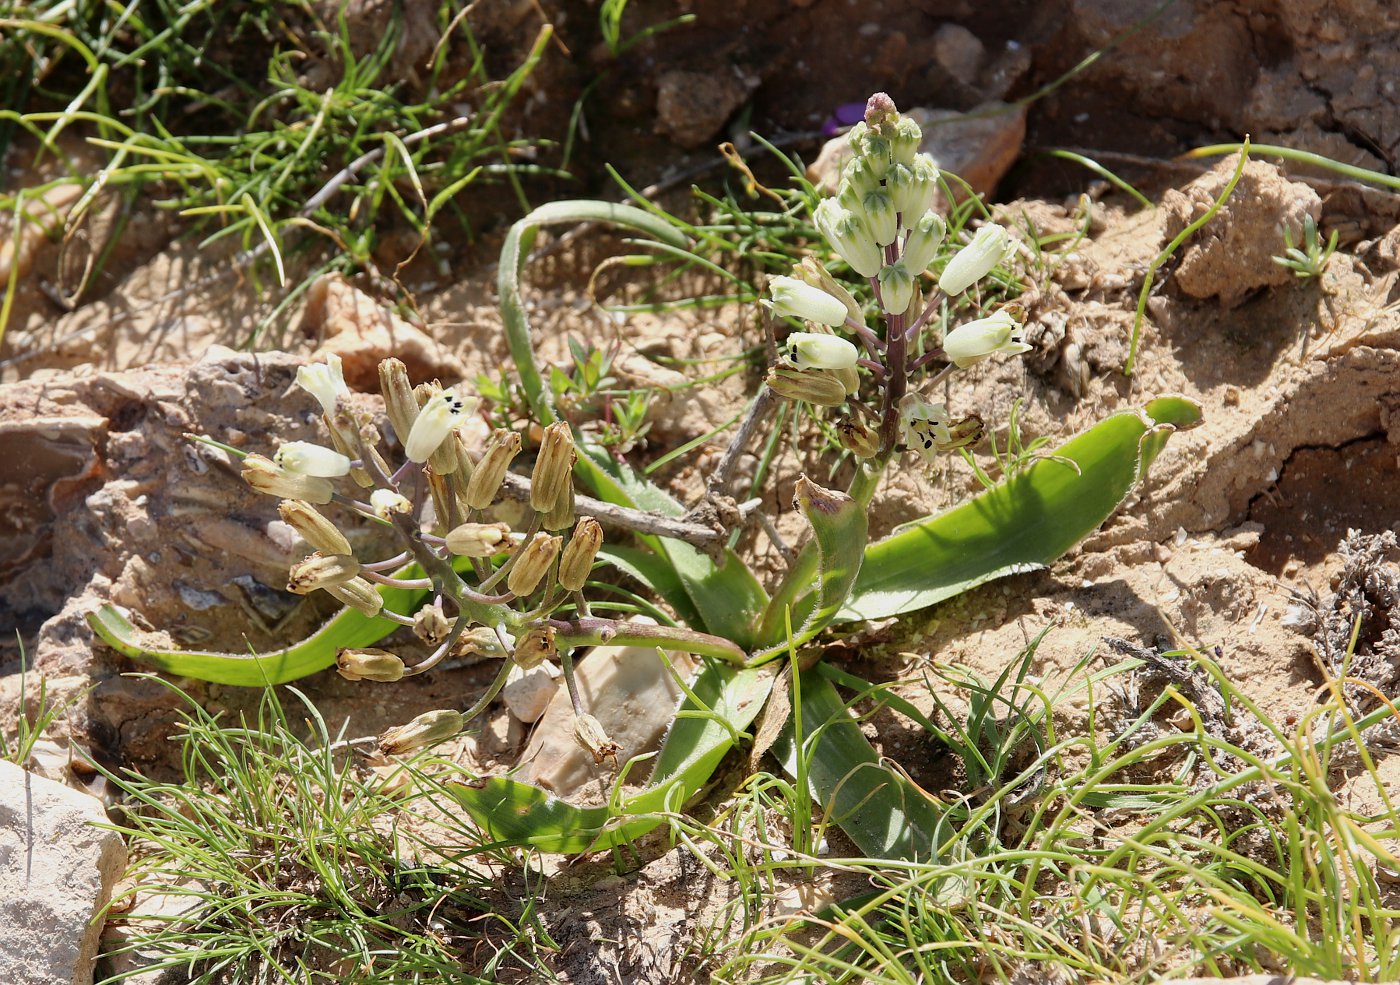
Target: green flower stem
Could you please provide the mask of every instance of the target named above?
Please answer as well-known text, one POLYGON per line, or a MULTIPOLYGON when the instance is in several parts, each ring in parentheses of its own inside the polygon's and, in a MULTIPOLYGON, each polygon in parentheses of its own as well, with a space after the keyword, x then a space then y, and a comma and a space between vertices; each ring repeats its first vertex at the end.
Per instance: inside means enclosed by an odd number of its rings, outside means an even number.
POLYGON ((571 620, 550 620, 548 624, 556 630, 556 640, 560 648, 611 644, 625 646, 653 646, 716 658, 737 666, 743 665, 748 656, 739 646, 724 638, 678 627, 655 626, 591 617, 571 620))

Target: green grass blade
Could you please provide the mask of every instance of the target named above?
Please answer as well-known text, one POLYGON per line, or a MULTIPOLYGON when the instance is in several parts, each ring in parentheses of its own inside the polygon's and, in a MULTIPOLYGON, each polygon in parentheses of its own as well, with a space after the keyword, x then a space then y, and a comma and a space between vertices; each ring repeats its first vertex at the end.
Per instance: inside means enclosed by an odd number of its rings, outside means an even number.
POLYGON ((710 662, 689 688, 698 702, 687 697, 656 759, 651 778, 643 790, 607 806, 577 807, 539 788, 504 777, 491 777, 476 783, 448 783, 447 791, 497 845, 528 845, 542 851, 569 853, 602 850, 623 845, 665 822, 667 814, 680 810, 708 781, 721 759, 734 744, 734 735, 750 725, 765 702, 773 680, 772 675, 758 670, 740 670, 710 662))
POLYGON ((755 655, 751 662, 758 665, 780 656, 812 639, 834 620, 849 596, 861 567, 868 537, 868 520, 865 504, 846 494, 821 488, 802 475, 797 484, 796 502, 812 527, 818 550, 816 589, 803 598, 805 611, 792 613, 794 622, 801 618, 801 627, 791 640, 774 641, 769 648, 755 655))
POLYGON ((1042 567, 1052 562, 1108 518, 1143 475, 1172 433, 1200 423, 1200 407, 1183 397, 1166 397, 1149 402, 1143 410, 1118 413, 1073 439, 1014 478, 949 511, 915 523, 868 548, 851 597, 835 621, 881 618, 924 608, 999 577, 1042 567))

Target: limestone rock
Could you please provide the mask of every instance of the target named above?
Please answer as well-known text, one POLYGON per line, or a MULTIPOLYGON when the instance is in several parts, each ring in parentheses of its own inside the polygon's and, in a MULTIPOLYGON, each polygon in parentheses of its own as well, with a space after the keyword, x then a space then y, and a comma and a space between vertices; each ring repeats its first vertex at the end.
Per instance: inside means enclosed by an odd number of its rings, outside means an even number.
POLYGON ((535 722, 543 716, 551 700, 560 689, 561 671, 551 663, 547 661, 527 671, 517 666, 512 669, 510 676, 501 693, 501 698, 514 717, 527 724, 535 722))
POLYGON ((0 941, 0 980, 10 985, 85 985, 93 979, 93 964, 102 927, 94 918, 106 903, 126 864, 126 848, 119 834, 95 827, 106 819, 98 800, 27 772, 8 762, 0 762, 0 941))
POLYGON ((728 118, 749 96, 757 81, 744 78, 735 73, 690 71, 675 69, 661 75, 658 79, 656 130, 681 147, 692 149, 702 146, 719 132, 728 118))

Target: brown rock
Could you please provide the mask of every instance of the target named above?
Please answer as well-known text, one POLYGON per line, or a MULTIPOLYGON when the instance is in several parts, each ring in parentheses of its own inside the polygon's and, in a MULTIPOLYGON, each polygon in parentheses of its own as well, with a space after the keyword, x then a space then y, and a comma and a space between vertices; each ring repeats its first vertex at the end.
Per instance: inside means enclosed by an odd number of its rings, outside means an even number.
MULTIPOLYGON (((1291 271, 1271 259, 1285 251, 1284 230, 1288 230, 1294 245, 1301 243, 1304 218, 1319 218, 1322 200, 1307 184, 1291 182, 1272 164, 1250 161, 1230 197, 1212 219, 1186 242, 1174 280, 1183 293, 1199 298, 1217 297, 1228 307, 1233 307, 1258 288, 1286 284, 1295 278, 1291 271)), ((1233 175, 1238 159, 1232 155, 1180 191, 1169 191, 1163 198, 1163 243, 1167 243, 1210 209, 1233 175)))
POLYGON ((699 72, 676 69, 662 74, 658 79, 656 131, 682 147, 690 149, 702 146, 717 134, 734 111, 748 98, 757 82, 729 72, 699 72))

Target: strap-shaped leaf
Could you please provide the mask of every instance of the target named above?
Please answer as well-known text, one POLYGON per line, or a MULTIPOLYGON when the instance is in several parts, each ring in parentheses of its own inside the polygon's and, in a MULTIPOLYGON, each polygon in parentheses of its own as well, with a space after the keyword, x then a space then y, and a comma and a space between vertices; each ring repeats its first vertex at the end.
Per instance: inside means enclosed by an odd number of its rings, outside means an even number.
POLYGON ((819 554, 815 590, 800 600, 800 608, 791 614, 791 620, 801 626, 791 641, 785 639, 754 655, 750 663, 759 665, 811 640, 832 622, 846 601, 861 568, 868 535, 868 519, 864 506, 846 494, 820 487, 803 475, 797 482, 795 501, 811 526, 819 554))
POLYGON ((1014 478, 945 513, 916 522, 868 548, 859 577, 837 621, 881 618, 927 607, 998 577, 1046 566, 1103 523, 1130 492, 1175 431, 1196 426, 1202 420, 1199 405, 1179 396, 1151 400, 1143 410, 1116 414, 1074 438, 1014 478))
MULTIPOLYGON (((399 628, 399 623, 380 617, 369 617, 346 607, 310 636, 295 645, 261 653, 244 653, 186 650, 144 644, 141 631, 115 606, 105 605, 88 616, 89 625, 104 642, 127 657, 175 675, 231 685, 259 687, 289 682, 334 666, 339 649, 371 646, 399 628)), ((404 616, 417 610, 429 594, 426 590, 411 590, 376 585, 386 609, 404 616)), ((473 606, 472 620, 494 624, 504 618, 505 610, 498 606, 473 606)), ((400 578, 422 578, 421 568, 411 564, 393 574, 400 578)))
POLYGON ((698 703, 687 696, 655 762, 646 789, 606 806, 577 807, 539 788, 504 777, 487 778, 478 784, 449 782, 448 791, 491 839, 500 844, 532 846, 543 851, 573 853, 611 848, 636 838, 664 822, 660 812, 677 811, 703 787, 739 733, 753 721, 769 694, 773 675, 759 670, 740 670, 710 661, 690 688, 698 703))
MULTIPOLYGON (((803 729, 803 752, 810 794, 828 820, 839 825, 866 857, 912 861, 931 861, 939 843, 949 835, 947 810, 903 776, 884 765, 832 683, 822 674, 820 665, 798 674, 796 691, 803 729)), ((793 731, 795 718, 790 718, 772 750, 789 774, 798 777, 798 750, 793 731)))

